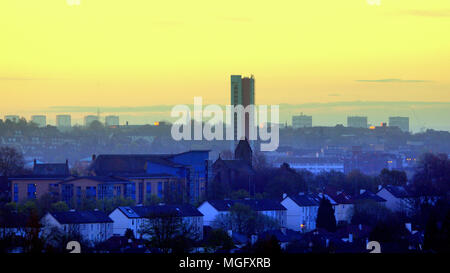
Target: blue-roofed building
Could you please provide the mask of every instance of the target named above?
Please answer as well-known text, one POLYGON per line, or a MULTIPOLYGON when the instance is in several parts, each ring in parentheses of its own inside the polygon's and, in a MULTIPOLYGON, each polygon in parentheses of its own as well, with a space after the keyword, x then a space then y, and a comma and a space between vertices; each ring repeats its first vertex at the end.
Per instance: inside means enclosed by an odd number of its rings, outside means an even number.
POLYGON ((196 150, 177 154, 151 154, 125 155, 109 155, 105 154, 97 156, 93 156, 93 160, 89 168, 90 173, 95 176, 110 176, 112 175, 128 179, 135 183, 136 199, 137 204, 141 204, 152 195, 157 196, 167 203, 190 202, 194 202, 199 200, 205 196, 209 173, 209 150, 196 150))

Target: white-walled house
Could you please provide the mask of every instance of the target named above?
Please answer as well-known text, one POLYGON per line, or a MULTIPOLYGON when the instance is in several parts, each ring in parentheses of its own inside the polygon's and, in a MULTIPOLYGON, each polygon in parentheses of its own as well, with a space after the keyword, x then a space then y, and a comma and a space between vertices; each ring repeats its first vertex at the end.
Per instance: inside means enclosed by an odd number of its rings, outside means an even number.
POLYGON ((295 231, 308 231, 316 229, 316 221, 320 200, 317 195, 300 193, 298 195, 288 196, 283 199, 281 203, 287 210, 287 228, 291 229, 295 231))
POLYGON ((334 194, 327 193, 329 194, 323 194, 324 197, 328 199, 331 203, 335 212, 336 223, 343 222, 345 222, 350 223, 354 210, 354 205, 351 196, 346 194, 342 192, 338 192, 334 194))
POLYGON ((398 212, 402 212, 407 214, 411 212, 411 198, 413 197, 411 193, 407 191, 404 187, 400 186, 387 185, 381 188, 376 194, 382 198, 386 200, 386 207, 393 211, 398 212))
POLYGON ((124 235, 127 229, 132 230, 136 238, 146 237, 141 233, 146 224, 150 215, 155 216, 159 214, 163 215, 169 213, 181 218, 182 223, 200 240, 203 238, 203 214, 199 212, 196 208, 189 204, 177 205, 169 205, 159 204, 161 205, 147 206, 121 207, 117 208, 108 215, 114 222, 114 229, 113 233, 119 235, 124 235))
POLYGON ((105 241, 113 235, 113 221, 105 213, 98 211, 79 211, 71 210, 66 212, 57 212, 47 213, 41 220, 41 224, 43 225, 42 232, 45 234, 49 234, 54 227, 65 233, 78 233, 86 240, 92 244, 105 241))
POLYGON ((277 201, 269 199, 246 199, 242 200, 211 200, 203 202, 197 209, 204 215, 203 221, 205 226, 214 226, 214 222, 219 215, 228 215, 231 207, 236 204, 241 204, 249 206, 252 210, 272 218, 276 222, 279 227, 286 227, 286 208, 277 201))

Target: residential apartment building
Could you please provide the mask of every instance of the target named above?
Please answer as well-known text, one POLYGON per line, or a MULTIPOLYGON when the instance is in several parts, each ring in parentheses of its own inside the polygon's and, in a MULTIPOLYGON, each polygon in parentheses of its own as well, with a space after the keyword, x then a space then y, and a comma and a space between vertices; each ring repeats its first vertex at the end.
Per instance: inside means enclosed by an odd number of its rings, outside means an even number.
POLYGON ((391 127, 396 127, 400 128, 403 132, 409 132, 409 117, 402 117, 396 116, 394 117, 389 117, 389 122, 388 126, 391 127))
POLYGON ((367 117, 363 116, 351 116, 347 117, 347 127, 360 128, 367 128, 368 126, 367 117))

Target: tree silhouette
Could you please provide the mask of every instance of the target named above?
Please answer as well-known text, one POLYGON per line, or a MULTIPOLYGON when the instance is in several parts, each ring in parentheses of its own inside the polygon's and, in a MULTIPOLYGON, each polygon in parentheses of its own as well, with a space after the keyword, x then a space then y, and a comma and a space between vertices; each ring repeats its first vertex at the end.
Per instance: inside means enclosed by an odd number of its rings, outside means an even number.
POLYGON ((332 206, 330 201, 326 198, 322 197, 320 201, 317 218, 316 221, 316 227, 319 228, 323 228, 330 232, 335 232, 336 230, 336 219, 334 214, 334 210, 332 206))

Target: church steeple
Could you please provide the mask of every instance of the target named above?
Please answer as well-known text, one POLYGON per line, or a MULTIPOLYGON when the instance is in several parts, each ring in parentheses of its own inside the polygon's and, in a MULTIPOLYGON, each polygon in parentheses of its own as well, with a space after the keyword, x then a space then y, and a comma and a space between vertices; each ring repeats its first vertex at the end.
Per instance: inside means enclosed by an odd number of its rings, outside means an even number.
POLYGON ((251 167, 252 165, 252 149, 246 137, 244 140, 240 140, 238 144, 235 149, 235 155, 234 153, 235 160, 243 160, 247 162, 251 167))

